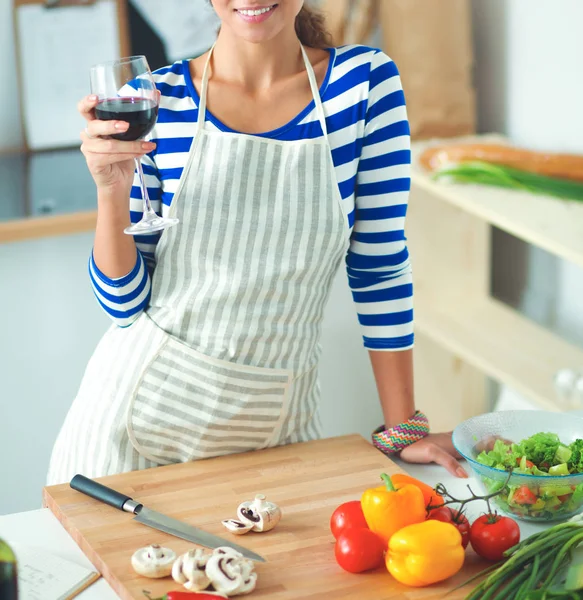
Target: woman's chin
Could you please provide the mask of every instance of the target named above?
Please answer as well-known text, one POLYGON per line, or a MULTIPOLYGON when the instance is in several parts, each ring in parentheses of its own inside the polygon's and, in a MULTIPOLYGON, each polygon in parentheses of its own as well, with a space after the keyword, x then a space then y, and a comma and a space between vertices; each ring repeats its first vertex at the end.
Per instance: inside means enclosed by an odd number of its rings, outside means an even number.
POLYGON ((237 38, 249 43, 258 44, 270 42, 279 36, 283 29, 283 27, 274 27, 274 24, 269 23, 261 24, 254 24, 240 23, 231 24, 229 31, 237 38))

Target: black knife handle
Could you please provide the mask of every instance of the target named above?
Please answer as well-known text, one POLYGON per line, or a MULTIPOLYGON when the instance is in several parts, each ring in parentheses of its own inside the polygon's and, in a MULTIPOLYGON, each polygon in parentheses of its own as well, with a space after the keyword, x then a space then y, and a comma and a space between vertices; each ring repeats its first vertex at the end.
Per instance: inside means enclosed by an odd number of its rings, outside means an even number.
POLYGON ((142 505, 137 503, 130 497, 120 493, 82 475, 77 474, 73 478, 70 483, 71 488, 84 494, 90 497, 120 510, 132 513, 138 512, 142 505))

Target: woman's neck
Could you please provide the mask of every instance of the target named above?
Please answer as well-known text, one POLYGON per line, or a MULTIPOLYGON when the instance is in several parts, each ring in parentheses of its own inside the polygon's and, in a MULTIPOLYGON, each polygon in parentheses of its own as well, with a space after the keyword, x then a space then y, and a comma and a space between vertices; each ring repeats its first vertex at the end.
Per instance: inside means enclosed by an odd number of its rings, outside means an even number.
POLYGON ((250 93, 258 92, 273 85, 276 81, 295 75, 303 69, 303 61, 300 48, 300 43, 294 30, 286 30, 272 40, 261 43, 251 43, 231 35, 228 31, 222 29, 219 34, 213 54, 212 62, 213 76, 221 80, 241 85, 250 93))

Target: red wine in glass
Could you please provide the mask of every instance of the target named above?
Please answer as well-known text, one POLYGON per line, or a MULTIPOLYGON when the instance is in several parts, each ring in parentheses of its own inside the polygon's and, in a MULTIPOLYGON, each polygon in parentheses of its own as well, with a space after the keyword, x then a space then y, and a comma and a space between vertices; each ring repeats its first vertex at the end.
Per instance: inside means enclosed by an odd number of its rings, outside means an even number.
POLYGON ((99 102, 95 109, 95 114, 98 120, 115 120, 128 122, 129 126, 128 130, 122 133, 116 134, 111 136, 112 138, 123 141, 135 141, 145 137, 150 133, 156 123, 158 111, 158 107, 157 103, 151 100, 138 97, 123 97, 119 98, 106 99, 99 102))
MULTIPOLYGON (((113 120, 126 122, 130 125, 127 131, 113 134, 109 137, 124 142, 133 142, 143 139, 151 133, 156 123, 160 96, 145 56, 134 56, 100 64, 91 68, 90 78, 91 82, 91 92, 98 97, 99 101, 94 111, 96 119, 107 121, 113 120)), ((159 216, 152 208, 143 172, 142 161, 136 157, 135 165, 143 201, 143 215, 140 221, 126 228, 124 232, 131 235, 150 234, 164 229, 178 223, 178 219, 159 216)))

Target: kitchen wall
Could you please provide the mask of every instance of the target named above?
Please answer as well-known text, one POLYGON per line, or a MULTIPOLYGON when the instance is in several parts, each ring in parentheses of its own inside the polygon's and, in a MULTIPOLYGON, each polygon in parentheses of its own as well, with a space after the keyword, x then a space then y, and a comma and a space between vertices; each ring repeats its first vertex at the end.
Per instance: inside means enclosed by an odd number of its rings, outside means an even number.
MULTIPOLYGON (((579 35, 579 23, 583 22, 583 4, 578 0, 544 0, 535 4, 527 0, 473 0, 476 60, 476 81, 479 103, 479 124, 482 131, 500 131, 509 135, 516 143, 542 150, 583 153, 583 82, 581 62, 583 55, 583 40, 579 35)), ((494 232, 494 287, 500 297, 519 308, 536 321, 560 333, 574 343, 583 344, 583 269, 498 232, 494 232)), ((511 390, 503 389, 502 399, 506 408, 511 401, 523 407, 525 401, 511 390)))
MULTIPOLYGON (((108 323, 94 301, 86 279, 86 261, 91 245, 91 234, 0 246, 0 341, 0 514, 38 507, 51 445, 75 392, 88 357, 108 323)), ((576 40, 583 17, 583 4, 578 0, 542 0, 535 5, 529 0, 473 0, 477 58, 476 77, 480 100, 480 123, 483 130, 505 131, 523 143, 552 148, 568 147, 574 151, 583 151, 583 81, 579 59, 583 54, 583 41, 576 40)), ((322 413, 326 436, 357 431, 366 436, 381 421, 368 358, 360 343, 360 334, 343 273, 338 274, 326 318, 322 371, 323 399, 322 413)), ((515 296, 520 306, 548 324, 583 339, 583 317, 579 308, 583 290, 583 277, 579 269, 522 247, 524 282, 515 296)), ((0 94, 0 149, 18 146, 21 142, 16 86, 12 82, 9 93, 0 94)), ((11 0, 0 0, 0 53, 5 81, 16 81, 12 39, 11 0)), ((509 241, 497 242, 497 277, 510 286, 517 277, 504 275, 509 241)))

